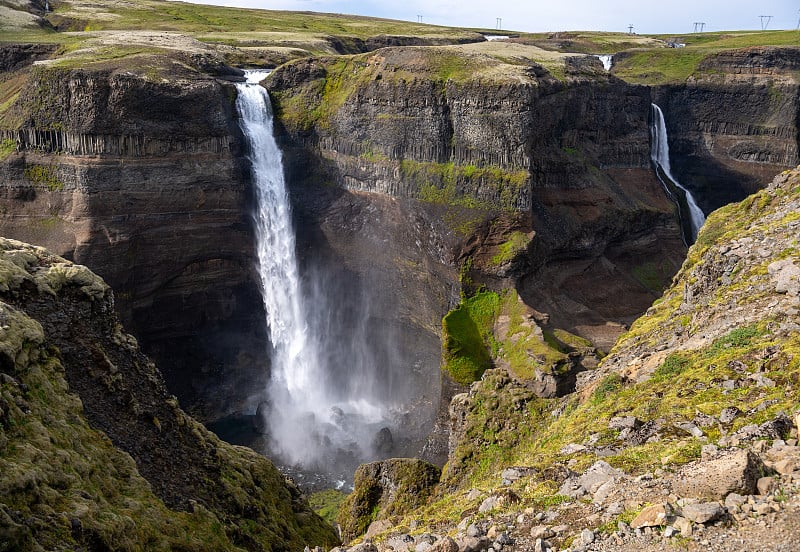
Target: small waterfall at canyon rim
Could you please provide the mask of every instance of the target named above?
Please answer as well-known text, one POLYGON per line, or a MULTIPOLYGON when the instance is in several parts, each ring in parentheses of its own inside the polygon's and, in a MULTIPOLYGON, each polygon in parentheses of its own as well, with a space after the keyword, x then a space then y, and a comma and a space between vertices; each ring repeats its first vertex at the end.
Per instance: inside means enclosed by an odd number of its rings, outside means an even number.
MULTIPOLYGON (((689 235, 685 236, 687 245, 691 245, 695 241, 698 231, 705 221, 705 215, 698 205, 692 193, 679 182, 671 173, 667 131, 662 110, 655 104, 651 104, 652 108, 651 137, 651 159, 655 166, 657 176, 671 197, 673 195, 669 187, 669 182, 684 193, 689 212, 688 220, 690 228, 689 235), (659 168, 668 181, 663 181, 659 168)), ((681 212, 682 210, 680 201, 676 201, 681 212)))
POLYGON ((341 474, 353 469, 356 464, 376 457, 375 435, 386 435, 391 409, 391 394, 386 391, 388 375, 378 378, 375 368, 380 363, 369 355, 364 317, 348 317, 347 338, 342 340, 342 308, 325 297, 325 277, 303 281, 296 255, 296 241, 288 192, 285 183, 281 152, 273 136, 272 108, 267 91, 258 84, 269 72, 247 71, 247 82, 238 84, 237 108, 241 118, 241 126, 248 142, 257 207, 255 215, 258 266, 271 346, 271 370, 268 388, 253 398, 253 403, 259 403, 258 415, 263 417, 269 436, 269 453, 282 462, 308 470, 332 474, 331 470, 342 466, 341 474))
POLYGON ((606 71, 610 71, 613 65, 613 55, 603 54, 605 55, 599 55, 595 56, 602 62, 603 66, 606 71))

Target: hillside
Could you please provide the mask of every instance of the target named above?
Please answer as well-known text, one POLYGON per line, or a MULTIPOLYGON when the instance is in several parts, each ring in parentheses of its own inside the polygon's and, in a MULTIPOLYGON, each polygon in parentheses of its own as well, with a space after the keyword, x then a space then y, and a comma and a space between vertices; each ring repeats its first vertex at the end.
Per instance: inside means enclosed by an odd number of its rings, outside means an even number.
POLYGON ((113 309, 113 297, 107 285, 84 266, 73 264, 38 247, 0 238, 0 457, 0 550, 297 550, 308 544, 334 545, 337 540, 331 528, 312 512, 297 488, 286 480, 266 459, 249 449, 227 445, 185 413, 164 386, 161 375, 149 359, 140 352, 136 340, 120 327, 113 309))
POLYGON ((373 533, 397 550, 397 542, 423 542, 426 530, 442 535, 436 549, 449 550, 445 534, 452 536, 459 550, 501 545, 516 550, 543 549, 537 538, 559 550, 658 550, 670 543, 694 550, 791 549, 798 536, 800 449, 797 445, 800 368, 800 327, 797 322, 800 303, 800 257, 797 250, 800 206, 800 168, 781 174, 763 191, 712 214, 669 289, 621 338, 599 367, 578 374, 578 392, 556 399, 536 398, 529 383, 503 368, 490 370, 465 393, 454 398, 449 412, 452 426, 449 460, 429 505, 376 524, 373 533), (766 536, 763 527, 781 529, 766 536))

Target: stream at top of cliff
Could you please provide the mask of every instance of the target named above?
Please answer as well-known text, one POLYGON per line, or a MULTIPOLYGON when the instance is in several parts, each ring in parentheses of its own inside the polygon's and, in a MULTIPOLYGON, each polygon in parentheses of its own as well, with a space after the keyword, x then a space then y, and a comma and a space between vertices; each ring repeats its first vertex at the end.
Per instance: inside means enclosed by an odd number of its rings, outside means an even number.
POLYGON ((357 464, 387 455, 401 447, 403 405, 410 402, 407 391, 381 356, 370 346, 368 320, 357 307, 341 305, 333 290, 327 288, 325 275, 302 274, 297 258, 291 206, 283 169, 282 154, 273 135, 273 118, 269 95, 259 83, 269 73, 249 70, 246 83, 237 84, 237 107, 249 150, 256 204, 254 218, 256 231, 258 271, 271 349, 270 379, 266 389, 254 389, 250 402, 256 417, 255 424, 266 436, 264 453, 289 470, 298 468, 307 473, 327 474, 331 482, 350 479, 357 464), (342 310, 350 312, 343 323, 342 310))

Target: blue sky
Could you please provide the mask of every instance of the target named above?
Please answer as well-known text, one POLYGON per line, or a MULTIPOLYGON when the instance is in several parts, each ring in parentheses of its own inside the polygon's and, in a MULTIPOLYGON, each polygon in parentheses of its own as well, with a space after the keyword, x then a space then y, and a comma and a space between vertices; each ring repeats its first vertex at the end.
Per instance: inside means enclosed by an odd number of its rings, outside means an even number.
POLYGON ((527 0, 402 0, 393 2, 369 0, 352 1, 332 0, 192 0, 197 2, 233 6, 288 10, 305 10, 323 12, 356 14, 414 21, 421 15, 423 22, 439 25, 496 28, 498 18, 502 18, 502 28, 524 31, 600 30, 626 32, 628 25, 632 24, 636 33, 685 33, 693 31, 693 22, 706 22, 705 31, 752 29, 761 29, 760 15, 772 15, 767 29, 796 29, 800 15, 800 0, 662 0, 658 1, 638 0, 527 0))

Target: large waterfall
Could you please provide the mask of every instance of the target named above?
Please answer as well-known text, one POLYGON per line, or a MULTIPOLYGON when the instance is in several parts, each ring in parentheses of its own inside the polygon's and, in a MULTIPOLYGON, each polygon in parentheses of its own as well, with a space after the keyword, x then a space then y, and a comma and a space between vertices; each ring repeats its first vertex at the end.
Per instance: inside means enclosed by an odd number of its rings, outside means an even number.
MULTIPOLYGON (((651 159, 655 166, 657 176, 670 194, 669 183, 673 184, 684 193, 689 212, 690 235, 685 236, 687 244, 693 243, 700 228, 705 223, 705 215, 698 205, 691 192, 680 183, 671 173, 667 132, 663 114, 658 105, 652 103, 651 144, 651 159), (663 181, 659 168, 668 181, 663 181)), ((681 210, 681 204, 678 200, 679 210, 681 210)))
POLYGON ((283 462, 316 471, 328 471, 336 465, 351 465, 375 456, 373 440, 388 423, 388 401, 372 389, 375 369, 363 344, 365 328, 350 328, 346 346, 331 340, 340 340, 342 329, 336 321, 338 315, 326 300, 319 281, 304 281, 301 277, 296 254, 296 241, 289 198, 285 184, 281 152, 273 136, 272 111, 268 94, 258 83, 266 77, 266 72, 249 71, 246 83, 238 84, 237 107, 241 117, 241 126, 248 141, 257 206, 255 216, 258 266, 270 340, 272 345, 270 382, 268 388, 254 397, 269 433, 269 452, 283 462))

